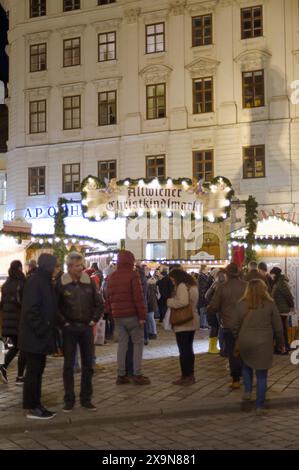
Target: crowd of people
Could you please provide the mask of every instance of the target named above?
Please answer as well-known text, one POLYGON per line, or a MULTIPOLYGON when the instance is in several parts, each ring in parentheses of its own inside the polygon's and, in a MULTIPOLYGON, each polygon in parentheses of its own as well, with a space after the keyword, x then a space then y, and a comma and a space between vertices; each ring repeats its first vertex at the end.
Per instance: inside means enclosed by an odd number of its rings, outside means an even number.
POLYGON ((10 347, 5 356, 4 364, 0 365, 0 378, 3 383, 8 384, 8 369, 13 359, 18 355, 16 385, 23 385, 23 407, 29 419, 51 419, 56 415, 44 407, 41 402, 43 374, 46 366, 46 357, 50 354, 64 357, 62 377, 64 386, 64 400, 63 413, 73 412, 76 400, 74 381, 74 375, 79 354, 81 358, 81 386, 79 399, 82 407, 88 411, 96 411, 96 406, 92 402, 92 380, 95 364, 95 332, 100 320, 105 319, 105 335, 107 340, 118 337, 116 385, 132 383, 139 385, 149 385, 151 380, 142 373, 143 348, 151 340, 157 339, 156 319, 164 323, 165 328, 174 332, 179 352, 181 375, 172 384, 180 386, 188 386, 195 383, 195 358, 193 345, 196 329, 209 330, 209 353, 227 357, 232 380, 230 386, 232 390, 239 389, 241 376, 244 384, 243 400, 252 400, 253 374, 255 370, 257 381, 256 409, 258 414, 264 414, 268 371, 272 365, 273 353, 288 354, 288 316, 294 308, 294 300, 289 287, 287 278, 277 266, 268 273, 266 264, 253 261, 248 265, 246 273, 239 270, 237 264, 231 263, 225 268, 209 270, 203 263, 199 273, 188 273, 178 264, 171 265, 168 271, 159 269, 153 272, 136 260, 131 252, 122 249, 118 254, 116 265, 112 265, 102 273, 96 263, 86 270, 83 256, 76 252, 69 253, 66 260, 66 273, 62 271, 54 255, 42 254, 37 261, 28 263, 26 276, 20 261, 13 261, 8 272, 8 277, 1 290, 0 317, 2 325, 2 337, 10 340, 10 347))

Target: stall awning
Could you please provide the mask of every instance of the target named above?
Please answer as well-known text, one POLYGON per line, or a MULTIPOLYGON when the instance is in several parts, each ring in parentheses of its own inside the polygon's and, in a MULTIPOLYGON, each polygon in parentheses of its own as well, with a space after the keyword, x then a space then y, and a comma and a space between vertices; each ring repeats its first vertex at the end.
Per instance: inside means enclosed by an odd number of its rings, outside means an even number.
MULTIPOLYGON (((258 221, 255 236, 256 241, 259 242, 267 243, 267 240, 271 240, 272 244, 274 242, 280 243, 287 242, 289 243, 292 242, 295 244, 299 244, 299 224, 274 216, 269 217, 258 221)), ((240 241, 245 240, 248 233, 246 226, 235 231, 230 234, 230 238, 233 242, 233 240, 240 241)))

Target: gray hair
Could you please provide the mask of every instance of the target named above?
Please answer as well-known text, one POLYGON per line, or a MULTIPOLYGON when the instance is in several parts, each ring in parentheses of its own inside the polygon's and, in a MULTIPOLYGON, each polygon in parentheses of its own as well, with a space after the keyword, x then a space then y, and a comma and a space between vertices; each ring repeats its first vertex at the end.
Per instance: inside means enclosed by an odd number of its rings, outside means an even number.
POLYGON ((79 253, 74 251, 69 253, 66 259, 66 263, 68 267, 71 266, 74 261, 82 261, 83 264, 84 260, 84 257, 79 253))

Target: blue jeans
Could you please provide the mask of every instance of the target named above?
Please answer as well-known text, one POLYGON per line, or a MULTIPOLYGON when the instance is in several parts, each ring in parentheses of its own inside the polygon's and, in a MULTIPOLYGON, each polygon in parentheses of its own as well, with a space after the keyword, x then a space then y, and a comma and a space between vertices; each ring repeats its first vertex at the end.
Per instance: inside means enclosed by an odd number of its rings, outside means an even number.
MULTIPOLYGON (((257 389, 256 408, 263 408, 264 406, 265 399, 267 387, 267 376, 268 370, 256 370, 257 384, 257 389)), ((253 369, 243 363, 242 373, 244 382, 245 392, 249 393, 252 391, 253 373, 253 369)))
POLYGON ((146 322, 148 330, 148 333, 152 335, 152 334, 156 335, 157 334, 157 330, 156 323, 154 317, 154 312, 152 311, 153 312, 148 312, 146 318, 146 322))
POLYGON ((200 307, 200 328, 206 328, 206 330, 209 326, 207 318, 207 308, 205 307, 200 307))
MULTIPOLYGON (((117 359, 118 363, 118 376, 124 376, 131 371, 127 370, 126 372, 126 361, 128 346, 129 337, 131 337, 132 342, 133 346, 133 369, 134 375, 142 375, 141 369, 142 365, 142 361, 144 338, 144 329, 139 323, 137 316, 127 317, 115 318, 115 325, 119 332, 118 343, 117 359)), ((127 362, 127 366, 131 367, 128 361, 132 358, 128 355, 127 362)))

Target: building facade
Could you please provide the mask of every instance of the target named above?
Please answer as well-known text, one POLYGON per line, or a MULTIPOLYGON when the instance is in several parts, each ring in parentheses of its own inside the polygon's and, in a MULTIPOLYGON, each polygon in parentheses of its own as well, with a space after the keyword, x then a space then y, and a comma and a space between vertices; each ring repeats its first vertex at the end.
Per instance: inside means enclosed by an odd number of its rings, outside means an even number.
MULTIPOLYGON (((107 178, 192 177, 208 180, 217 175, 226 176, 231 182, 238 198, 242 199, 251 194, 256 195, 261 213, 282 213, 298 222, 299 202, 299 108, 296 100, 299 74, 298 0, 116 0, 6 0, 3 4, 9 11, 10 28, 8 49, 10 62, 9 102, 9 134, 7 168, 8 182, 6 218, 24 217, 42 232, 48 230, 51 209, 61 195, 74 201, 73 225, 110 242, 123 237, 122 222, 95 223, 91 229, 80 218, 80 182, 89 174, 107 178)), ((230 231, 230 222, 205 225, 204 251, 209 251, 218 258, 226 257, 226 233, 230 231)), ((166 244, 166 252, 159 244, 153 249, 167 257, 179 258, 185 255, 178 244, 166 244)), ((146 255, 146 242, 134 243, 134 251, 139 258, 146 255)))

